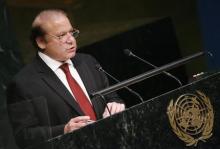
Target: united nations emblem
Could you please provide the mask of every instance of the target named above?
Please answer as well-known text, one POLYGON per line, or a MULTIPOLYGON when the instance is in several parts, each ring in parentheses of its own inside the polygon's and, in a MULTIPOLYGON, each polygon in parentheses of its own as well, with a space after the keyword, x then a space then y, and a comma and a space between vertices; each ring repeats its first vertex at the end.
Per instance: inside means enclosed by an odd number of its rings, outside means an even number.
POLYGON ((167 114, 172 128, 174 133, 183 141, 186 143, 186 146, 193 146, 191 145, 197 146, 198 141, 202 141, 204 142, 209 138, 212 136, 212 132, 214 120, 214 117, 213 108, 209 99, 205 94, 197 90, 195 94, 184 94, 178 97, 178 98, 175 103, 171 100, 169 105, 167 108, 167 114))

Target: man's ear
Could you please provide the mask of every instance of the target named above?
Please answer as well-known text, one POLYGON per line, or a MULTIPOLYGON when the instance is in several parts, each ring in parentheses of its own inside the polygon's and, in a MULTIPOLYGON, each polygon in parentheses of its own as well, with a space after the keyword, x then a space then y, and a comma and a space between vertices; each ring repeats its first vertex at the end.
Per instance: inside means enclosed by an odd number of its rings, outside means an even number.
POLYGON ((45 49, 46 45, 46 42, 44 38, 42 37, 37 37, 36 40, 36 42, 39 48, 41 49, 45 49))

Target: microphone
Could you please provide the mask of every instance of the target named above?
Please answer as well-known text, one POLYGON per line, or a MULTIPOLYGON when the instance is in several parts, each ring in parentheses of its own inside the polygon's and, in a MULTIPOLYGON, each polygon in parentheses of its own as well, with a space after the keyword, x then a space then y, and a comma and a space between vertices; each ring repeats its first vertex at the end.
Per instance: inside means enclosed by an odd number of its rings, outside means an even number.
MULTIPOLYGON (((101 66, 102 65, 96 64, 95 66, 97 70, 104 73, 112 79, 118 83, 120 82, 120 81, 110 74, 104 70, 101 66)), ((140 94, 130 88, 126 86, 124 88, 128 90, 130 92, 137 96, 140 101, 143 102, 145 101, 143 99, 140 95, 140 94)))
MULTIPOLYGON (((128 49, 124 49, 124 54, 128 56, 131 56, 137 59, 142 62, 151 66, 154 68, 158 68, 158 67, 147 61, 136 55, 132 53, 132 51, 128 49)), ((163 73, 177 81, 180 86, 182 86, 182 83, 178 78, 171 74, 165 71, 163 71, 163 73)))

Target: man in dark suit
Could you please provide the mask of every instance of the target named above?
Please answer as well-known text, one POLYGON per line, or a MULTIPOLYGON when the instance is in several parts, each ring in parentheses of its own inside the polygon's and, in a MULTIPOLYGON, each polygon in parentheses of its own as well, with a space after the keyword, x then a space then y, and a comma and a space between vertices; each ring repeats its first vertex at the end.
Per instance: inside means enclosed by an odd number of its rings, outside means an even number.
POLYGON ((33 43, 38 49, 36 57, 33 62, 23 68, 14 78, 10 84, 7 91, 8 111, 12 124, 17 144, 21 147, 24 147, 38 143, 61 134, 68 133, 87 125, 91 122, 109 116, 109 112, 113 114, 123 111, 125 106, 115 93, 110 94, 105 97, 107 105, 101 99, 89 97, 89 93, 97 91, 107 87, 109 82, 103 73, 98 71, 95 67, 98 63, 94 58, 88 55, 76 53, 77 47, 75 38, 79 33, 79 31, 73 28, 66 14, 60 10, 45 10, 38 14, 34 21, 33 20, 31 38, 33 43), (68 69, 68 73, 64 70, 68 69))

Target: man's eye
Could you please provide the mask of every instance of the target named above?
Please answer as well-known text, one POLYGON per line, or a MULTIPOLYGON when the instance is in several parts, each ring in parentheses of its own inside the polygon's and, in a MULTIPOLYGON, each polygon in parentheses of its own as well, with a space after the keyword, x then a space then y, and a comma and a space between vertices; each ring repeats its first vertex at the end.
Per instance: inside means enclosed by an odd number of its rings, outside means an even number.
POLYGON ((57 36, 60 38, 64 37, 66 34, 64 33, 60 35, 57 36))

